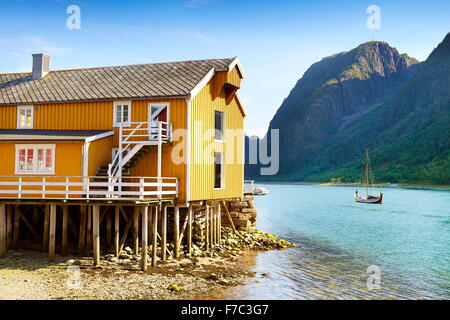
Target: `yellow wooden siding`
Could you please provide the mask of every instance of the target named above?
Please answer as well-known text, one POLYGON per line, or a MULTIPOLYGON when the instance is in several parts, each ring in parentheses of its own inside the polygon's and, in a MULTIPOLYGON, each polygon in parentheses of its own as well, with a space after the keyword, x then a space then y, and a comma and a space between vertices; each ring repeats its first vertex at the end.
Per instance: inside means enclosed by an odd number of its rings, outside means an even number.
POLYGON ((237 67, 236 67, 227 73, 227 83, 229 83, 239 88, 240 88, 241 84, 241 80, 242 78, 240 73, 237 67))
POLYGON ((192 101, 191 122, 192 133, 191 154, 190 177, 190 200, 199 200, 242 197, 243 187, 243 166, 242 161, 243 153, 243 127, 244 119, 235 98, 229 105, 226 105, 223 89, 218 97, 213 102, 211 96, 212 91, 210 87, 214 85, 214 79, 212 79, 199 93, 192 101), (225 130, 233 129, 237 131, 239 138, 233 139, 229 132, 225 132, 225 143, 215 142, 213 134, 207 134, 208 130, 214 129, 214 110, 224 112, 225 116, 225 130), (224 152, 226 160, 225 169, 225 185, 223 189, 214 189, 214 164, 213 162, 214 152, 224 152), (226 158, 234 154, 234 162, 226 158), (211 144, 214 147, 208 149, 211 144), (210 159, 204 159, 205 156, 210 159), (234 144, 231 140, 235 140, 234 144))
MULTIPOLYGON (((183 99, 177 99, 167 100, 162 99, 160 100, 152 100, 134 101, 133 103, 132 118, 134 122, 146 121, 148 118, 148 107, 149 103, 170 103, 169 110, 169 121, 173 123, 174 127, 174 130, 181 130, 186 129, 186 101, 183 99)), ((182 138, 178 141, 174 141, 171 145, 164 144, 162 159, 162 177, 177 177, 179 180, 179 194, 178 201, 186 201, 186 166, 185 162, 178 164, 173 163, 171 158, 173 148, 179 143, 185 144, 186 143, 182 138)), ((150 151, 132 168, 131 173, 132 176, 136 176, 157 177, 157 146, 151 146, 150 151)))
POLYGON ((103 165, 111 163, 112 157, 112 151, 113 137, 111 136, 106 138, 94 141, 89 144, 88 154, 89 158, 88 163, 88 175, 93 176, 97 173, 98 169, 103 165))
POLYGON ((16 106, 0 106, 0 129, 16 129, 17 127, 17 110, 16 106))
MULTIPOLYGON (((40 142, 39 144, 56 144, 55 157, 55 174, 53 175, 46 174, 42 176, 60 177, 75 176, 81 176, 82 158, 82 142, 76 142, 70 143, 66 142, 62 143, 58 142, 40 142)), ((23 177, 24 182, 35 182, 42 181, 40 177, 41 175, 34 174, 26 175, 15 175, 15 166, 16 144, 34 144, 31 142, 23 142, 18 143, 12 142, 0 143, 0 152, 3 156, 0 168, 0 176, 12 176, 23 177), (25 178, 28 177, 33 177, 35 176, 39 178, 25 178)), ((64 190, 64 187, 49 187, 49 190, 64 190)), ((17 187, 0 186, 5 190, 17 189, 17 187)), ((54 178, 51 182, 61 182, 65 181, 65 178, 55 180, 54 178)), ((33 190, 37 187, 23 187, 23 190, 29 189, 33 190)), ((0 195, 2 197, 7 197, 8 195, 0 195)), ((3 177, 2 181, 7 181, 3 177)), ((17 182, 17 179, 13 179, 13 181, 17 182)))
MULTIPOLYGON (((34 129, 47 130, 114 130, 116 133, 112 139, 112 146, 108 151, 105 144, 101 149, 102 155, 93 152, 89 152, 90 157, 89 174, 95 173, 105 159, 110 159, 113 147, 118 147, 118 129, 113 127, 113 101, 102 101, 98 102, 87 102, 35 105, 34 114, 34 129)), ((132 107, 131 114, 133 122, 140 122, 148 120, 148 106, 152 103, 170 103, 170 121, 174 124, 174 128, 186 129, 186 103, 184 99, 153 99, 151 100, 138 100, 132 101, 132 107)), ((0 106, 0 129, 17 129, 17 106, 0 106)), ((185 167, 182 174, 178 177, 185 180, 185 167)), ((164 166, 171 166, 171 162, 165 161, 164 166)), ((181 168, 177 166, 176 172, 180 172, 181 168)))

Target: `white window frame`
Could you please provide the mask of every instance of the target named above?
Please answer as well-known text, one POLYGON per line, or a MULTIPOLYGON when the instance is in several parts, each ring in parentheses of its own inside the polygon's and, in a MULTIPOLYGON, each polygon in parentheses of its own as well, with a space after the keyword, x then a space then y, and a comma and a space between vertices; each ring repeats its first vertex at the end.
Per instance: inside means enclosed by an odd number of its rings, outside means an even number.
POLYGON ((159 106, 165 106, 167 109, 167 121, 169 124, 170 120, 170 103, 168 102, 163 102, 161 103, 149 103, 148 106, 148 121, 153 121, 152 118, 152 107, 159 106))
POLYGON ((17 129, 33 129, 34 127, 34 106, 30 105, 31 106, 18 106, 17 109, 17 129), (31 124, 30 126, 26 126, 26 125, 22 127, 21 124, 21 111, 24 110, 25 110, 25 112, 29 110, 31 111, 31 124))
POLYGON ((125 126, 131 126, 132 112, 132 102, 130 101, 115 101, 113 105, 113 125, 114 127, 125 126), (128 105, 128 120, 127 122, 123 122, 123 107, 124 105, 128 105), (117 113, 116 111, 119 106, 121 107, 121 122, 117 122, 117 118, 116 117, 117 113))
POLYGON ((226 123, 225 118, 226 118, 225 113, 224 111, 216 110, 214 110, 214 141, 217 142, 224 143, 225 141, 225 128, 226 123), (222 139, 216 139, 215 130, 216 130, 215 119, 216 112, 220 112, 222 115, 222 139))
POLYGON ((56 153, 56 144, 16 144, 15 159, 15 174, 20 175, 55 175, 56 153), (37 156, 38 152, 38 149, 51 150, 52 152, 52 170, 48 170, 40 171, 38 169, 38 160, 37 156), (26 150, 33 149, 34 151, 33 156, 34 154, 33 171, 24 171, 20 170, 20 150, 24 149, 26 150))
POLYGON ((214 180, 213 182, 214 190, 224 190, 225 188, 225 167, 226 169, 225 162, 225 153, 223 152, 214 152, 213 156, 214 158, 213 174, 214 180), (216 179, 215 172, 216 165, 215 160, 215 154, 218 153, 221 155, 221 185, 220 187, 216 187, 215 184, 215 177, 216 179))

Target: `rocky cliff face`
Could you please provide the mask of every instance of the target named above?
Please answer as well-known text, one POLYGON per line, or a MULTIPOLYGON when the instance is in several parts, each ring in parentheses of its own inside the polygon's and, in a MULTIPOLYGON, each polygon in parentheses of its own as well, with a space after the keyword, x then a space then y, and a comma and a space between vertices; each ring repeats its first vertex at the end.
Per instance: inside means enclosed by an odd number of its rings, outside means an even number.
MULTIPOLYGON (((450 33, 423 64, 399 52, 384 42, 368 42, 352 50, 326 58, 312 66, 302 77, 278 110, 270 125, 270 129, 280 129, 280 174, 272 179, 279 180, 314 181, 327 181, 331 178, 341 178, 345 181, 356 181, 360 175, 360 165, 364 149, 369 149, 379 177, 384 181, 397 182, 419 182, 450 183, 450 33)), ((254 166, 246 173, 247 177, 258 177, 254 166)))
POLYGON ((312 66, 298 82, 288 97, 283 103, 271 122, 269 129, 280 129, 280 149, 283 155, 280 160, 280 175, 287 176, 296 171, 298 167, 306 164, 336 136, 341 130, 378 105, 380 101, 392 92, 408 79, 413 72, 411 68, 417 61, 405 55, 400 55, 396 49, 383 42, 368 42, 348 52, 344 52, 324 59, 312 66))

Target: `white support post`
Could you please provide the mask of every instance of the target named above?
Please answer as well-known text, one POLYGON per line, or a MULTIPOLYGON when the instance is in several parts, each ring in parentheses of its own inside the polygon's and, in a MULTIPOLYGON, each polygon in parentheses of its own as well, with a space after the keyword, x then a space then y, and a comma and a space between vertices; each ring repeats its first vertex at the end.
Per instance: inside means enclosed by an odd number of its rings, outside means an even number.
POLYGON ((45 199, 46 189, 46 179, 47 178, 43 177, 42 182, 42 198, 45 199))
POLYGON ((158 187, 158 197, 159 199, 162 198, 162 194, 160 193, 162 190, 162 188, 160 184, 162 183, 161 177, 162 175, 162 123, 160 122, 158 122, 158 162, 157 167, 158 187))
MULTIPOLYGON (((118 171, 116 175, 116 176, 121 177, 122 177, 123 167, 122 169, 123 153, 123 146, 122 148, 123 140, 123 129, 122 124, 120 124, 119 131, 119 146, 118 150, 119 154, 118 171)), ((118 186, 119 198, 121 195, 122 187, 120 185, 118 186)), ((121 183, 121 178, 119 179, 118 179, 115 181, 121 183)))
POLYGON ((140 180, 140 194, 139 196, 140 200, 144 200, 144 178, 141 177, 140 180))
POLYGON ((68 199, 69 197, 69 177, 66 177, 65 193, 65 198, 68 199))
POLYGON ((18 192, 18 196, 19 200, 21 198, 22 188, 22 177, 19 177, 19 181, 18 192))

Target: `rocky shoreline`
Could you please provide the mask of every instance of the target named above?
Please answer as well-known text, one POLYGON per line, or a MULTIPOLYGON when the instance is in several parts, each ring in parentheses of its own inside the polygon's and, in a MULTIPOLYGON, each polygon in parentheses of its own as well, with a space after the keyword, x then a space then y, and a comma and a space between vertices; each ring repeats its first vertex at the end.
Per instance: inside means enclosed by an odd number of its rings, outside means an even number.
POLYGON ((135 255, 131 249, 127 247, 117 258, 110 254, 102 256, 100 267, 92 267, 92 257, 58 257, 54 263, 48 263, 44 253, 33 251, 9 251, 5 258, 0 258, 0 299, 97 299, 101 300, 132 299, 189 299, 199 296, 205 297, 227 287, 241 284, 255 274, 240 263, 241 256, 249 250, 266 250, 291 248, 297 245, 271 235, 254 230, 233 232, 230 228, 222 227, 222 241, 210 253, 195 245, 192 257, 185 255, 178 259, 169 258, 168 261, 158 261, 157 267, 150 267, 147 273, 140 271, 140 255, 135 255))

